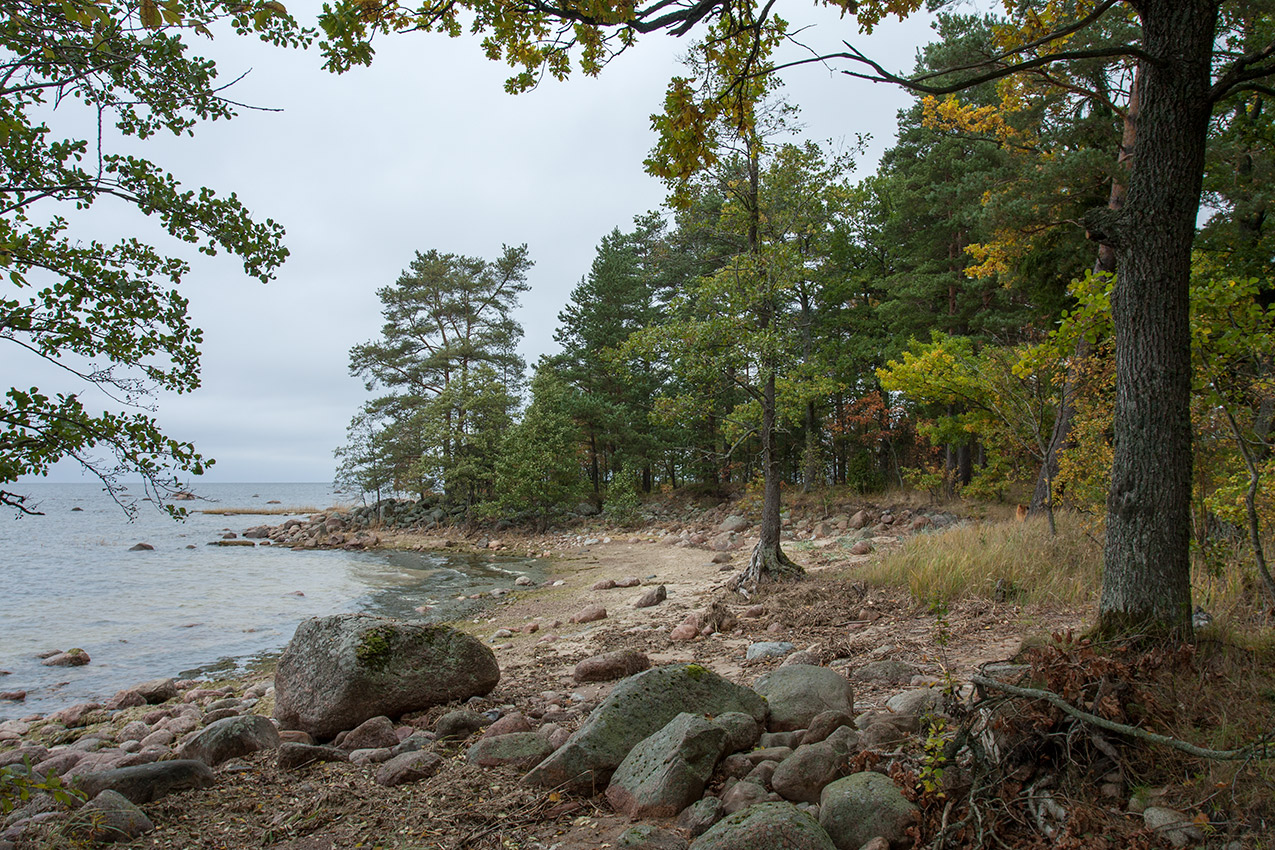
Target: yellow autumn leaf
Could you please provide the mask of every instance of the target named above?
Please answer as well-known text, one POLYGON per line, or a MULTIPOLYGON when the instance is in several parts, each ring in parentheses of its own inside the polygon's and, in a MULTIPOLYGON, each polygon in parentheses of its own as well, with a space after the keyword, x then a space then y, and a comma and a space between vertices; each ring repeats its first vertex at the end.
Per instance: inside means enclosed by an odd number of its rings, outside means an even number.
POLYGON ((158 4, 155 0, 141 0, 139 11, 140 20, 143 26, 148 29, 156 29, 160 28, 162 21, 161 15, 158 4))

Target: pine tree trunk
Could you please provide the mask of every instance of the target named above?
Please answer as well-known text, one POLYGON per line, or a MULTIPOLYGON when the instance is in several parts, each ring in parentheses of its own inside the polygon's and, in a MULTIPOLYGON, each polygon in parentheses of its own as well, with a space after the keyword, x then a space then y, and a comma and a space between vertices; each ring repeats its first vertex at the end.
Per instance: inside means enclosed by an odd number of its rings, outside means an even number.
POLYGON ((814 486, 821 465, 820 450, 818 435, 818 420, 816 414, 814 401, 809 401, 806 406, 805 417, 805 443, 803 453, 803 492, 809 493, 814 486))
POLYGON ((1153 60, 1142 65, 1141 111, 1127 201, 1124 210, 1091 216, 1097 233, 1115 246, 1120 275, 1112 300, 1117 383, 1114 419, 1114 460, 1107 509, 1105 562, 1098 633, 1158 640, 1189 637, 1192 628, 1189 571, 1191 469, 1189 281, 1191 249, 1199 203, 1209 116, 1210 65, 1217 14, 1215 0, 1140 0, 1132 4, 1142 16, 1143 48, 1153 60))
POLYGON ((761 453, 764 478, 763 509, 758 542, 754 549, 748 567, 732 582, 736 589, 753 588, 766 582, 795 577, 804 574, 804 569, 787 558, 781 548, 781 487, 775 443, 776 427, 775 378, 773 369, 768 369, 762 393, 761 453))

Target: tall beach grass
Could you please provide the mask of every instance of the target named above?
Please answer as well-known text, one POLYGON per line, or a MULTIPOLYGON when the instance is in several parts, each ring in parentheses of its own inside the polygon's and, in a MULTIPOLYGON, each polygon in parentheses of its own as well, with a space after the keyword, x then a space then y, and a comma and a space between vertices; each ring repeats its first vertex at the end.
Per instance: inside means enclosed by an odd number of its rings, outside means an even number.
POLYGON ((920 603, 947 604, 962 598, 983 597, 1004 600, 1082 604, 1095 599, 1101 583, 1102 544, 1087 533, 1083 517, 1061 513, 1057 514, 1057 535, 1051 535, 1045 519, 1022 522, 973 522, 911 537, 899 551, 888 554, 880 561, 866 566, 858 576, 873 585, 906 586, 920 603))

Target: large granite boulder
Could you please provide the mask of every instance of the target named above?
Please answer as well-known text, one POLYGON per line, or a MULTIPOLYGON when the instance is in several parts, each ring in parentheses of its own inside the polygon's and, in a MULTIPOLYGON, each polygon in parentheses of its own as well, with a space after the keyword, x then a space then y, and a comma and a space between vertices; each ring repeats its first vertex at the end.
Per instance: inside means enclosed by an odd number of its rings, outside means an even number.
POLYGON ((866 842, 878 836, 882 837, 896 850, 912 845, 905 831, 918 820, 918 808, 903 796, 901 792, 889 778, 879 773, 865 771, 838 780, 825 787, 821 796, 819 821, 839 850, 857 850, 866 842))
POLYGON ((690 850, 838 850, 816 819, 790 803, 780 802, 769 802, 754 805, 735 813, 720 821, 691 844, 690 850))
POLYGON ((551 787, 566 787, 580 793, 606 786, 616 768, 636 744, 659 730, 683 712, 714 715, 737 711, 747 714, 759 721, 764 720, 767 710, 765 701, 752 690, 729 681, 701 665, 692 663, 661 666, 630 677, 617 684, 606 699, 560 749, 529 772, 523 780, 530 784, 551 787))
POLYGON ((299 729, 324 740, 379 715, 393 717, 459 699, 490 693, 500 679, 494 654, 477 639, 450 628, 359 614, 343 614, 302 621, 280 658, 275 677, 276 700, 275 715, 284 729, 299 729))
POLYGON ((699 714, 682 713, 657 732, 635 745, 617 768, 606 791, 606 796, 616 810, 633 818, 673 817, 702 796, 705 785, 723 752, 728 736, 724 729, 699 714))
POLYGON ((853 715, 853 688, 850 681, 829 668, 810 665, 791 665, 781 667, 762 677, 754 686, 757 692, 766 698, 770 711, 769 729, 773 732, 807 729, 814 718, 824 711, 835 710, 853 715))

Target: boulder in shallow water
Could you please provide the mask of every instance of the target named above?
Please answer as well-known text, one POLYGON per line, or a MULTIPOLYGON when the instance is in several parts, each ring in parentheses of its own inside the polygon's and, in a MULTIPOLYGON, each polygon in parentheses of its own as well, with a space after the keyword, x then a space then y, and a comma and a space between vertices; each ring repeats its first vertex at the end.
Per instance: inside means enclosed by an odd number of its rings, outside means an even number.
POLYGON ((89 664, 91 660, 89 654, 80 648, 72 648, 72 649, 54 654, 42 660, 42 665, 53 667, 82 666, 89 664))
POLYGON ((303 621, 281 656, 275 675, 276 702, 275 715, 283 728, 304 730, 322 741, 380 714, 392 718, 440 704, 488 694, 500 680, 495 655, 477 639, 447 627, 358 614, 342 614, 303 621))

